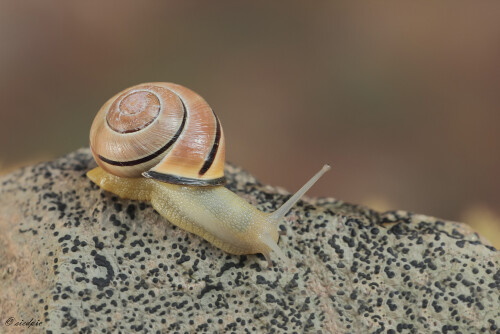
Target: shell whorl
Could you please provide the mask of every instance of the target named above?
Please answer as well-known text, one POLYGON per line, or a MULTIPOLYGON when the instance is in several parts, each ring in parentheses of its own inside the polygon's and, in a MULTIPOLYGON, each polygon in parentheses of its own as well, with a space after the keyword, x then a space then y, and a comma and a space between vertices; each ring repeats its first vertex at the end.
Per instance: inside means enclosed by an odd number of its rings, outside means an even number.
POLYGON ((202 186, 223 184, 225 180, 224 176, 225 142, 222 128, 217 117, 203 98, 187 88, 173 83, 146 83, 131 87, 117 94, 105 103, 96 116, 90 130, 90 146, 94 157, 99 166, 112 174, 123 177, 135 177, 144 176, 171 183, 202 186))

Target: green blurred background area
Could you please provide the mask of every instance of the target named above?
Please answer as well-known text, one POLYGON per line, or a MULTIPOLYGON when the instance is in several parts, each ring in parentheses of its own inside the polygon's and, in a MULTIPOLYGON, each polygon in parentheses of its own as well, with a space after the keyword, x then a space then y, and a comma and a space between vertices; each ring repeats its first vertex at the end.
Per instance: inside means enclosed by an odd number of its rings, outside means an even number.
POLYGON ((0 0, 0 167, 4 172, 25 164, 53 158, 88 145, 88 134, 93 117, 104 102, 118 91, 141 82, 166 81, 182 84, 201 94, 215 110, 223 124, 227 143, 227 160, 242 166, 264 183, 294 191, 326 162, 334 167, 308 194, 316 196, 330 196, 350 202, 365 204, 380 210, 403 209, 473 224, 484 233, 500 235, 500 179, 498 175, 500 168, 500 2, 399 2, 225 1, 8 1, 0 0))

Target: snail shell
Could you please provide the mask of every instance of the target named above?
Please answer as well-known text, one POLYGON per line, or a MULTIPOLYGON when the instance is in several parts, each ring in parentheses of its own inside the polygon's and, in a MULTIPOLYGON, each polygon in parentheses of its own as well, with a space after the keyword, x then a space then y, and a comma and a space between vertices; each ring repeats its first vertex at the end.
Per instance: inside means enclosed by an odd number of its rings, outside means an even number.
POLYGON ((176 84, 157 82, 140 84, 129 88, 117 94, 105 103, 95 118, 90 131, 90 146, 94 157, 99 166, 111 174, 123 177, 137 177, 144 176, 168 183, 203 186, 224 184, 225 141, 221 124, 211 108, 203 98, 188 88, 176 84))

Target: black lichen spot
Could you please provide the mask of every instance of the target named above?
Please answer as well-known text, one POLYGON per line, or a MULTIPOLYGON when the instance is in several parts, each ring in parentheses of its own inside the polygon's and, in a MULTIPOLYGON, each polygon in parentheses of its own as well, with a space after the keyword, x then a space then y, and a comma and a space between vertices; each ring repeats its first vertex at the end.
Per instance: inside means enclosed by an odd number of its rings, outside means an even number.
POLYGON ((240 260, 238 263, 230 262, 225 263, 220 270, 216 275, 217 277, 221 277, 224 272, 234 267, 234 268, 238 269, 244 267, 244 261, 246 260, 246 256, 242 256, 241 255, 240 260))
POLYGON ((386 266, 384 269, 384 271, 386 274, 388 278, 393 278, 395 275, 396 274, 392 271, 391 271, 389 266, 386 266))
POLYGON ((116 212, 121 212, 122 210, 122 204, 117 202, 118 203, 114 203, 114 208, 116 212))
POLYGON ((342 236, 344 237, 342 238, 345 243, 350 247, 354 247, 355 245, 355 243, 353 239, 346 236, 342 236))
POLYGON ((271 294, 267 293, 266 296, 266 302, 269 303, 275 303, 276 301, 275 297, 271 294))
POLYGON ((98 237, 94 236, 93 239, 95 246, 96 249, 102 250, 104 247, 104 246, 103 242, 99 242, 99 241, 98 237))
POLYGON ((186 255, 182 255, 176 262, 176 264, 181 264, 190 260, 190 256, 186 255))
POLYGON ((209 292, 213 290, 219 291, 223 290, 223 287, 221 282, 220 282, 216 284, 218 285, 212 285, 208 284, 205 286, 197 297, 199 299, 203 298, 204 295, 209 292))
POLYGON ((391 311, 395 311, 397 309, 397 305, 392 302, 392 299, 388 299, 386 303, 390 310, 391 311))
POLYGON ((99 290, 101 290, 109 285, 111 281, 114 277, 114 272, 113 268, 108 260, 103 256, 99 254, 95 254, 94 256, 94 260, 96 265, 99 266, 106 268, 107 272, 105 278, 97 277, 92 278, 92 283, 97 286, 99 290))
POLYGON ((433 301, 431 305, 432 305, 436 313, 440 313, 443 309, 436 301, 433 301))
POLYGON ((127 207, 126 211, 130 219, 133 220, 135 219, 136 206, 132 204, 131 204, 127 207))

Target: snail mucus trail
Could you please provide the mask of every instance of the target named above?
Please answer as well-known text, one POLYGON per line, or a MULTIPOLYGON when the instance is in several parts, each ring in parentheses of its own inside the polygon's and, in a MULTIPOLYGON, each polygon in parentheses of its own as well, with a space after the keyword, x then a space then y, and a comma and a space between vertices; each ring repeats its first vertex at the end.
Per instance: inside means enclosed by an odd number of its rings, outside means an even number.
POLYGON ((87 173, 88 177, 101 188, 123 198, 150 202, 156 211, 172 223, 205 239, 217 247, 229 253, 237 255, 263 253, 270 267, 272 263, 270 254, 273 250, 286 264, 290 261, 277 244, 279 237, 278 225, 290 209, 304 194, 330 168, 327 164, 296 193, 275 212, 265 214, 223 186, 224 182, 225 140, 220 122, 203 98, 187 88, 176 84, 158 82, 141 84, 124 90, 106 102, 95 117, 90 133, 90 147, 98 166, 87 173))

